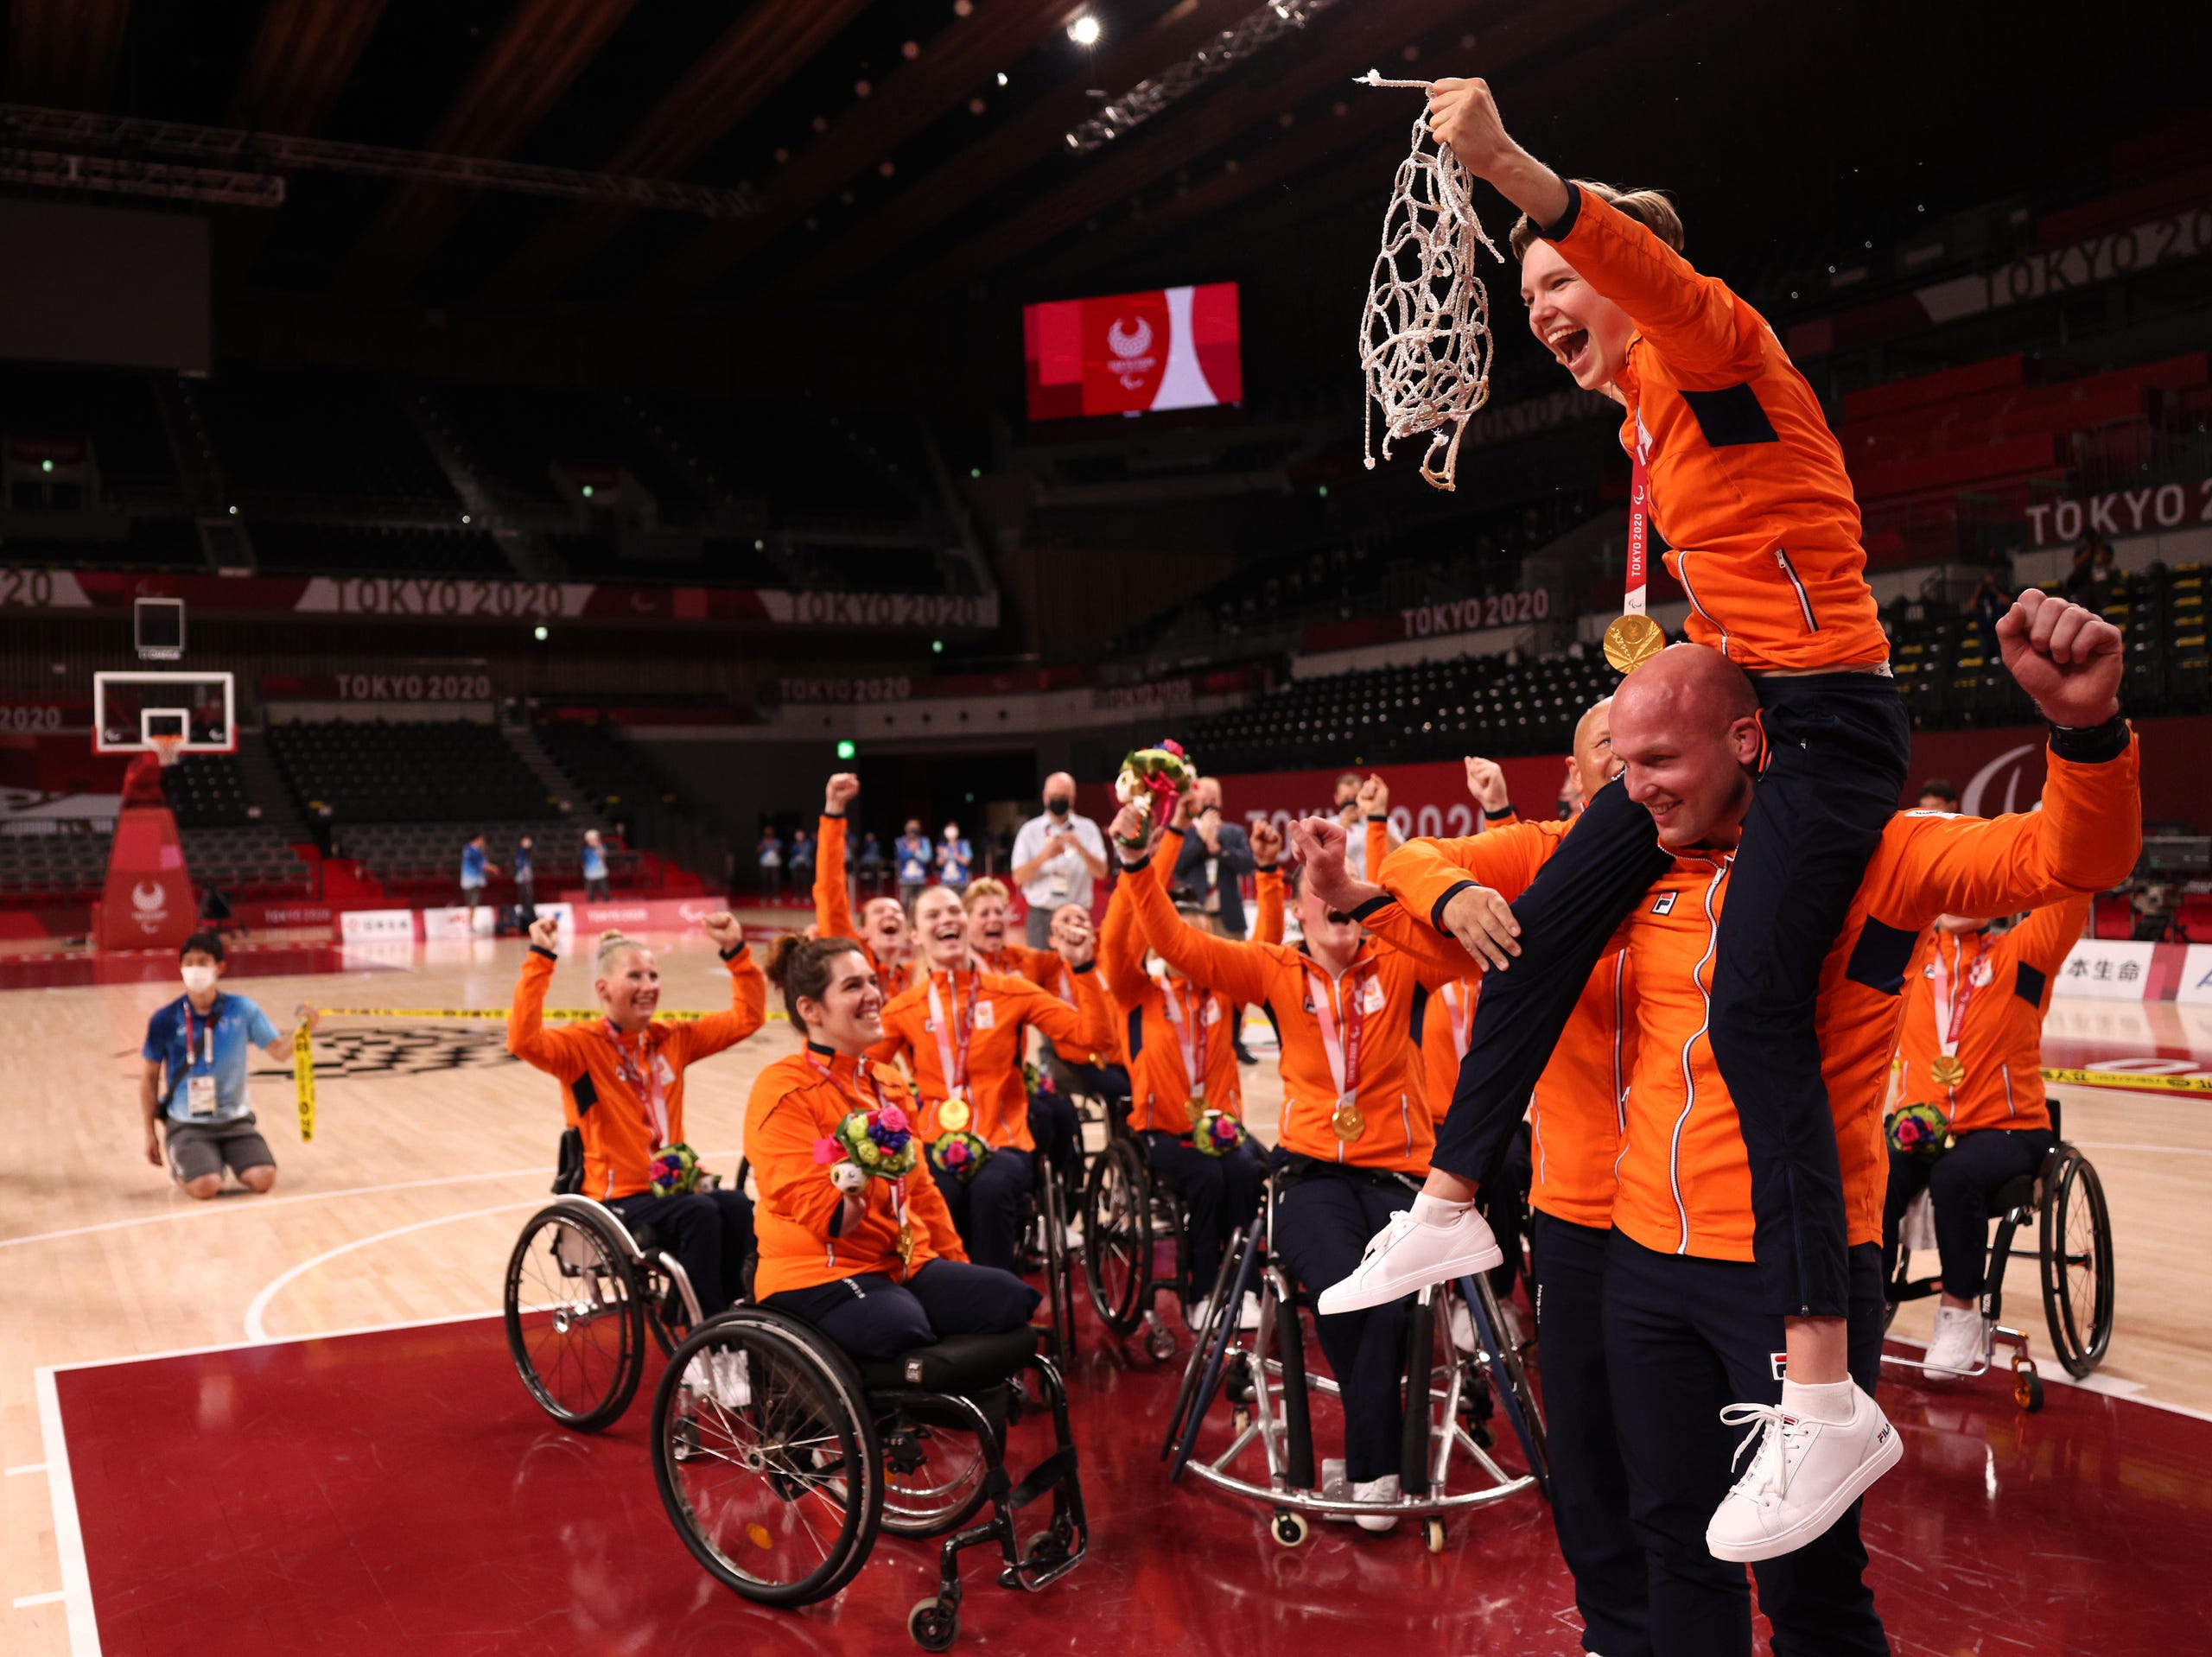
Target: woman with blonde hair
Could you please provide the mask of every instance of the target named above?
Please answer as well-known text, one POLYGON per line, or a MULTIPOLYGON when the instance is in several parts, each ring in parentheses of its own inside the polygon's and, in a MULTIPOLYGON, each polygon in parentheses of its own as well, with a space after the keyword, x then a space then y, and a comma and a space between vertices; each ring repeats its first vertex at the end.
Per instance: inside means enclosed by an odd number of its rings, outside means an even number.
POLYGON ((632 1229, 649 1222, 667 1239, 707 1317, 726 1309, 738 1290, 753 1239, 752 1204, 740 1191, 699 1190, 696 1157, 683 1140, 683 1083, 687 1066, 742 1041, 765 1022, 766 984, 734 917, 725 911, 708 916, 702 928, 718 947, 733 981, 729 1010, 683 1023, 656 1021, 661 981, 654 953, 640 943, 609 930, 598 942, 594 988, 603 1016, 589 1021, 546 1027, 543 1002, 556 965, 557 921, 549 915, 534 924, 508 1026, 508 1051, 563 1082, 565 1120, 582 1135, 584 1154, 583 1194, 611 1207, 632 1229))

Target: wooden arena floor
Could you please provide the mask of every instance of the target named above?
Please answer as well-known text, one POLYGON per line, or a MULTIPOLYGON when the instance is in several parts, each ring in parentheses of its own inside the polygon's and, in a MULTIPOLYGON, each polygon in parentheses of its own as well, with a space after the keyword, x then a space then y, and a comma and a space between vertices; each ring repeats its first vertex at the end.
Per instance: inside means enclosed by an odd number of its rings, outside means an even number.
MULTIPOLYGON (((560 1119, 552 1083, 505 1056, 503 1024, 332 1019, 317 1041, 320 1127, 312 1146, 299 1143, 288 1067, 255 1059, 254 1102, 281 1169, 275 1193, 192 1203, 142 1158, 136 1081, 145 1019, 177 988, 168 981, 0 992, 0 1026, 14 1057, 0 1113, 0 1649, 40 1657, 71 1650, 35 1372, 41 1368, 448 1317, 496 1309, 505 1260, 523 1216, 545 1198, 560 1119)), ((2102 1172, 2114 1215, 2119 1320, 2098 1390, 2212 1418, 2212 1270, 2202 1245, 2212 1184, 2212 1101, 2075 1089, 2066 1095, 2067 1130, 2102 1172)), ((332 975, 231 980, 283 1025, 297 1000, 327 1006, 501 1007, 507 1002, 524 950, 518 942, 418 946, 332 975)), ((688 1137, 718 1169, 734 1169, 747 1090, 759 1069, 793 1044, 781 1022, 694 1072, 687 1090, 688 1137)), ((705 940, 670 943, 662 954, 669 1006, 723 1006, 727 981, 705 940)), ((2024 1321, 2048 1379, 2056 1381, 2031 1267, 2018 1266, 2008 1282, 2013 1322, 2024 1321)), ((2075 1040, 2108 1057, 2145 1050, 2102 1012, 2077 1017, 2063 1004, 2053 1020, 2079 1025, 2075 1040)), ((1249 1115, 1270 1139, 1281 1095, 1270 1064, 1246 1070, 1249 1115)), ((142 1418, 138 1430, 166 1443, 196 1431, 193 1413, 162 1407, 142 1418)), ((588 1005, 588 970, 573 954, 562 963, 554 1000, 588 1005)), ((979 1563, 978 1631, 995 1609, 979 1563)), ((1928 1313, 1909 1306, 1897 1332, 1916 1336, 1928 1313)), ((2050 1420, 2075 1396, 2054 1383, 2050 1420)), ((2167 1415, 2126 1411, 2148 1432, 2167 1415)), ((659 1526, 658 1510, 639 1509, 639 1525, 659 1526)))

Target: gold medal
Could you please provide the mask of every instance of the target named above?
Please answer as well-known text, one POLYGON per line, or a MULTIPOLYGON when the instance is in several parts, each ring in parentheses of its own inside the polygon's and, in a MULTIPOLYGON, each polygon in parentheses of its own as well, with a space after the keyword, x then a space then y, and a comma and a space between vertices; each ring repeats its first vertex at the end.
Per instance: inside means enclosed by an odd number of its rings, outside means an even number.
POLYGON ((1626 613, 1611 621, 1605 631, 1602 644, 1606 659, 1616 670, 1626 675, 1665 648, 1666 641, 1662 629, 1645 613, 1626 613))
POLYGON ((901 1265, 902 1275, 911 1273, 915 1248, 914 1233, 910 1221, 902 1216, 898 1226, 897 1248, 901 1265))
POLYGON ((1191 1114, 1194 1117, 1206 1108, 1206 1097, 1203 1086, 1191 1089, 1187 1101, 1191 1114))
POLYGON ((939 1108, 938 1118, 940 1128, 946 1132, 959 1132, 968 1128, 972 1119, 971 1108, 963 1098, 955 1095, 947 1099, 939 1108))
POLYGON ((1332 1130, 1340 1140, 1348 1143, 1356 1142, 1364 1134, 1365 1119, 1354 1103, 1348 1099, 1339 1104, 1332 1119, 1332 1130))
POLYGON ((1930 1064, 1931 1079, 1938 1085, 1948 1089, 1956 1089, 1966 1078, 1966 1067, 1955 1055, 1942 1054, 1934 1058, 1930 1064))

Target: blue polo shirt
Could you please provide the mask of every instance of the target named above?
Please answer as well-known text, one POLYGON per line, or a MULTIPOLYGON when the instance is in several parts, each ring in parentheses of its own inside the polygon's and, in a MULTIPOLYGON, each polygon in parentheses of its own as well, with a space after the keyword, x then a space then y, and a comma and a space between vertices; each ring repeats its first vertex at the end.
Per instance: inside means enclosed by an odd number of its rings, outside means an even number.
POLYGON ((157 1010, 149 1020, 142 1057, 164 1063, 163 1088, 168 1119, 175 1122, 207 1124, 232 1121, 248 1115, 247 1071, 250 1051, 277 1039, 279 1032, 257 1004, 249 998, 219 992, 207 1016, 202 1018, 183 996, 157 1010), (190 1088, 185 1078, 193 1072, 213 1076, 215 1106, 213 1114, 194 1115, 190 1108, 190 1088))
POLYGON ((461 856, 460 883, 463 887, 480 887, 486 884, 486 854, 482 849, 471 844, 464 846, 461 856))

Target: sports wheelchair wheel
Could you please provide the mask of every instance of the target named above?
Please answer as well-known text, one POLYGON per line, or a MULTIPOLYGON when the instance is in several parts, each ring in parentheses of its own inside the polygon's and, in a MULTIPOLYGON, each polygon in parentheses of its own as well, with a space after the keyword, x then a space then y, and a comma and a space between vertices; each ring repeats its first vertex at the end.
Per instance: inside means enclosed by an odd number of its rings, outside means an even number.
POLYGON ((532 1216, 510 1255, 504 1289, 505 1326, 511 1355, 526 1390, 555 1421, 580 1432, 597 1432, 619 1418, 630 1404, 642 1377, 646 1319, 645 1304, 625 1246, 597 1216, 582 1209, 557 1203, 532 1216))
POLYGON ((2110 1219, 2101 1184, 2092 1164, 2070 1146, 2060 1146, 2045 1168, 2039 1239, 2040 1269, 2046 1318, 2055 1353, 2069 1374, 2080 1379, 2095 1369, 2108 1349, 2113 1316, 2114 1293, 2110 1219))
POLYGON ((1477 1343, 1483 1349, 1474 1360, 1488 1377, 1493 1393, 1521 1446, 1528 1470, 1546 1501, 1550 1500, 1547 1431, 1536 1395, 1529 1378, 1521 1350, 1512 1341, 1499 1304, 1485 1277, 1461 1279, 1459 1291, 1465 1296, 1475 1321, 1477 1343))
POLYGON ((1084 1273, 1091 1302, 1099 1317, 1116 1337, 1126 1339, 1140 1326, 1153 1296, 1154 1242, 1149 1191, 1150 1183, 1142 1152, 1131 1139, 1111 1140, 1094 1160, 1084 1194, 1085 1253, 1084 1273))
POLYGON ((1067 1245, 1066 1210, 1057 1175, 1040 1155, 1038 1159, 1037 1203, 1043 1232, 1042 1268, 1046 1278, 1054 1361, 1065 1368, 1071 1368, 1077 1354, 1074 1314, 1075 1268, 1067 1245))
POLYGON ((875 1426, 851 1370, 804 1325, 760 1307, 739 1306, 693 1332, 679 1346, 656 1387, 650 1439, 655 1475, 665 1510, 690 1552, 711 1575, 747 1599, 779 1607, 808 1604, 838 1592, 864 1564, 883 1521, 885 1490, 875 1426))

